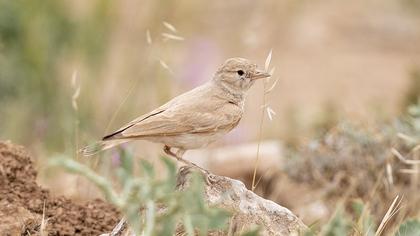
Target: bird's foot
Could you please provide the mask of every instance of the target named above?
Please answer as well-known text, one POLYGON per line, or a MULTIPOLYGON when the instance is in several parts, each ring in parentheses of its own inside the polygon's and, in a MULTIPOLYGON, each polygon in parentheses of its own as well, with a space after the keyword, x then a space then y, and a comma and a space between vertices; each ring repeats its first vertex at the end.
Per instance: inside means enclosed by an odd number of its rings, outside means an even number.
POLYGON ((191 162, 184 160, 189 164, 186 164, 190 167, 200 171, 202 173, 203 177, 206 182, 207 185, 210 185, 216 182, 215 175, 211 173, 207 170, 191 162))
POLYGON ((197 165, 184 165, 186 166, 182 166, 181 169, 182 170, 190 172, 193 171, 197 172, 201 174, 206 184, 207 185, 209 186, 217 182, 216 175, 215 175, 204 169, 196 166, 197 165))
POLYGON ((216 182, 217 181, 216 179, 216 175, 209 173, 205 175, 205 180, 208 186, 209 185, 210 185, 216 182))
POLYGON ((179 153, 174 154, 176 153, 172 152, 171 147, 167 146, 164 147, 164 152, 169 155, 175 158, 176 160, 181 162, 191 167, 199 170, 203 175, 205 179, 207 184, 210 184, 215 182, 215 176, 212 174, 207 170, 199 166, 194 163, 184 159, 181 157, 183 153, 184 152, 177 154, 179 153))

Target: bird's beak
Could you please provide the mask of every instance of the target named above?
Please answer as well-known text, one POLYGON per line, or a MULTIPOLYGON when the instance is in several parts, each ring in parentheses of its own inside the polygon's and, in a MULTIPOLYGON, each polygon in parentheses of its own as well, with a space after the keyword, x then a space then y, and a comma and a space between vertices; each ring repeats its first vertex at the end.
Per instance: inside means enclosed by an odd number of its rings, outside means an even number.
POLYGON ((251 74, 251 79, 254 80, 260 79, 263 78, 271 77, 271 74, 267 72, 260 70, 256 69, 252 75, 251 74))

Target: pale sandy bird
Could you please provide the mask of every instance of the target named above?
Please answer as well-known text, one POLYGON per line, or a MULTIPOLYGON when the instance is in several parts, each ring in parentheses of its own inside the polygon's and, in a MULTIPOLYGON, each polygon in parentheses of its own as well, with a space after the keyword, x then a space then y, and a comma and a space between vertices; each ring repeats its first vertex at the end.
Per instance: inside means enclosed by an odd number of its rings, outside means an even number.
POLYGON ((245 98, 248 90, 254 84, 255 80, 263 78, 270 77, 269 73, 257 69, 257 65, 250 62, 249 60, 241 58, 231 58, 226 61, 217 71, 211 80, 204 84, 190 91, 176 97, 165 104, 150 112, 135 119, 114 132, 106 136, 97 144, 85 147, 80 151, 86 156, 93 155, 98 152, 132 140, 146 140, 164 144, 164 152, 188 164, 193 164, 182 159, 182 157, 186 150, 201 148, 216 140, 237 126, 243 114, 245 98))

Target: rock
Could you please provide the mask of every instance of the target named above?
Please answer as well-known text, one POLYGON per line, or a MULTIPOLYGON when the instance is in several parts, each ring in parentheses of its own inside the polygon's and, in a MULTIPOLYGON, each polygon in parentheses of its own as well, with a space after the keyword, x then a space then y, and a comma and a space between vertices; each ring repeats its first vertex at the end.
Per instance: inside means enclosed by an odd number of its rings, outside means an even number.
MULTIPOLYGON (((288 209, 277 204, 272 201, 262 198, 246 188, 244 184, 237 180, 222 176, 210 175, 211 182, 206 184, 205 193, 206 200, 209 205, 225 209, 233 214, 231 223, 232 225, 233 235, 250 230, 255 226, 261 227, 261 235, 285 235, 298 234, 300 230, 307 229, 301 220, 288 209)), ((184 167, 180 169, 178 177, 178 190, 181 191, 187 187, 189 182, 189 175, 191 172, 191 167, 184 167)))
MULTIPOLYGON (((257 226, 261 228, 260 235, 276 236, 297 235, 307 228, 303 222, 288 209, 277 204, 272 201, 264 199, 246 188, 242 182, 226 177, 211 174, 207 176, 208 180, 205 187, 205 200, 210 206, 214 206, 228 211, 233 214, 228 232, 209 232, 209 235, 239 235, 244 232, 254 229, 257 226)), ((194 167, 185 166, 180 168, 177 178, 177 190, 182 191, 186 189, 190 183, 192 171, 196 171, 194 167)), ((114 229, 111 233, 101 235, 103 236, 131 235, 132 233, 126 226, 123 219, 114 229)), ((177 235, 186 235, 182 226, 177 228, 177 235)))

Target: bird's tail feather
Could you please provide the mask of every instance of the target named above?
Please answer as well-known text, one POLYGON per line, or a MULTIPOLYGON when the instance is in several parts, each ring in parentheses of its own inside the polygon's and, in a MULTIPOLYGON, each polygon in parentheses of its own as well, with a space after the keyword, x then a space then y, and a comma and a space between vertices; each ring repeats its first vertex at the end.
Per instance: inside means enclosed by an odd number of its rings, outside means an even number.
POLYGON ((129 141, 130 140, 107 140, 105 141, 99 141, 93 144, 87 146, 79 150, 79 154, 80 153, 84 156, 89 157, 87 156, 92 156, 102 151, 113 147, 129 141))

